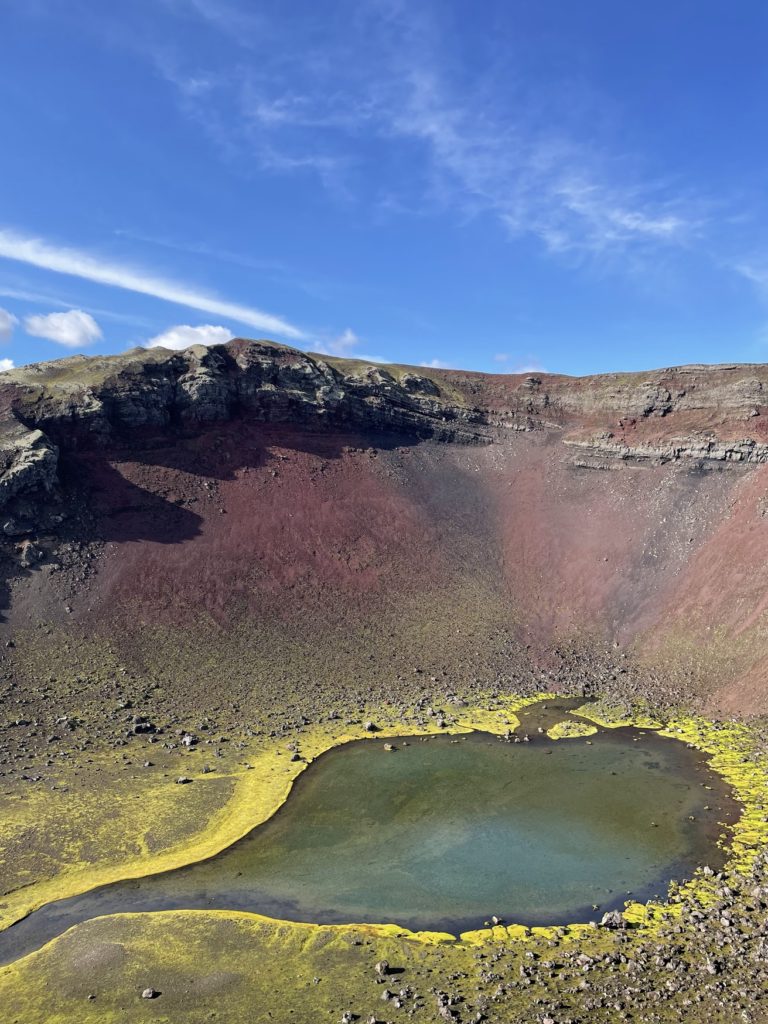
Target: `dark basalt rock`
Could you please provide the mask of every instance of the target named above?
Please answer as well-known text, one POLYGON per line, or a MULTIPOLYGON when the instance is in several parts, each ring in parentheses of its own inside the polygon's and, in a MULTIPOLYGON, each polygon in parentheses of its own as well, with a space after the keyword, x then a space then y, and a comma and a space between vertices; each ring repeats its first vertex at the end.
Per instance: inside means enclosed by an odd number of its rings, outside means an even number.
POLYGON ((620 911, 611 911, 604 914, 600 922, 600 926, 607 929, 616 930, 626 929, 627 923, 624 917, 620 911))
POLYGON ((58 485, 59 451, 127 444, 140 435, 143 439, 243 416, 263 422, 299 422, 318 429, 347 426, 358 430, 463 443, 482 443, 490 440, 482 430, 483 416, 445 401, 434 381, 409 372, 399 380, 385 368, 372 366, 347 374, 322 358, 267 342, 236 341, 225 346, 194 346, 180 353, 139 349, 120 357, 86 359, 81 357, 50 364, 37 364, 6 376, 0 388, 0 453, 0 514, 10 511, 16 499, 25 498, 31 510, 31 519, 20 527, 12 515, 5 516, 5 534, 22 534, 39 528, 43 503, 58 485))

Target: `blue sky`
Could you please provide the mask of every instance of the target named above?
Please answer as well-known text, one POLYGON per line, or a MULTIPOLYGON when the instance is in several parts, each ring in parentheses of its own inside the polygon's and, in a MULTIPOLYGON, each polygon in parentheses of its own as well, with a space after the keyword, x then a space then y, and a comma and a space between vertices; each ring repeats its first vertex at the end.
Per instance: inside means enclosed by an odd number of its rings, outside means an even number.
POLYGON ((755 0, 618 3, 613 0, 323 0, 136 0, 122 5, 87 0, 0 0, 0 360, 22 363, 77 353, 118 352, 138 344, 223 340, 231 335, 274 338, 309 350, 503 373, 530 367, 575 374, 696 362, 768 361, 768 60, 768 6, 755 0))

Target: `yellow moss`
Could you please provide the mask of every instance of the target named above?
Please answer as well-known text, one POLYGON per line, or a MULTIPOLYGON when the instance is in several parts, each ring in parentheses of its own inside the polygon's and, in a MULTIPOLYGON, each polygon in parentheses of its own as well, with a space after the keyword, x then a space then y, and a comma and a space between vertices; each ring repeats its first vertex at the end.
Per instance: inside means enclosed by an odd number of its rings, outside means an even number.
POLYGON ((585 722, 563 721, 556 724, 547 730, 547 736, 553 740, 586 737, 596 734, 598 730, 596 726, 585 722))
POLYGON ((641 729, 660 730, 664 724, 642 711, 616 707, 600 702, 596 702, 592 704, 587 704, 577 709, 572 713, 589 720, 604 728, 612 728, 633 727, 641 729))
MULTIPOLYGON (((77 798, 85 804, 77 809, 72 800, 68 809, 74 817, 73 839, 62 846, 63 865, 51 878, 32 879, 4 897, 0 905, 0 929, 5 928, 44 904, 77 895, 107 883, 159 873, 209 858, 237 841, 272 816, 287 799, 294 781, 316 757, 333 747, 358 739, 378 741, 410 731, 419 735, 456 734, 479 730, 501 733, 520 724, 514 712, 542 698, 538 697, 497 699, 495 709, 480 707, 456 708, 456 723, 444 729, 432 724, 418 728, 380 713, 376 715, 378 726, 376 734, 367 733, 362 725, 347 727, 332 722, 304 732, 300 740, 304 761, 294 762, 276 740, 261 750, 248 752, 250 767, 239 766, 227 772, 195 776, 195 787, 175 786, 170 779, 134 780, 127 793, 101 792, 77 798), (196 808, 200 787, 219 787, 228 778, 229 793, 223 794, 216 808, 203 816, 193 834, 175 842, 171 831, 167 847, 152 852, 146 841, 148 823, 176 820, 176 806, 191 802, 196 808), (126 825, 132 828, 128 845, 121 841, 126 825), (90 856, 84 856, 83 847, 89 847, 90 856)), ((24 800, 11 804, 0 828, 0 842, 8 843, 14 835, 34 827, 60 831, 63 807, 61 796, 40 788, 24 800)), ((91 770, 110 766, 109 755, 102 755, 103 765, 91 765, 91 770)), ((188 775, 190 761, 185 756, 183 767, 188 775)), ((199 763, 206 757, 201 750, 195 755, 199 763)))
MULTIPOLYGON (((462 733, 479 730, 501 734, 520 725, 515 713, 526 706, 554 695, 542 694, 527 698, 510 697, 494 701, 494 707, 471 706, 455 709, 455 723, 443 730, 435 725, 418 727, 371 712, 379 727, 375 734, 366 733, 362 725, 346 728, 329 723, 302 732, 301 750, 306 762, 294 762, 274 742, 260 750, 247 752, 251 768, 239 767, 228 774, 232 792, 201 824, 200 831, 153 853, 144 842, 137 842, 134 857, 117 856, 123 846, 107 846, 92 863, 80 858, 66 864, 54 877, 29 883, 9 895, 4 902, 0 923, 4 927, 45 903, 82 893, 99 885, 176 868, 215 855, 267 819, 286 801, 294 781, 312 760, 330 748, 363 737, 373 743, 408 731, 413 734, 462 733)), ((766 762, 752 760, 753 742, 748 727, 734 723, 719 724, 684 716, 663 725, 643 715, 634 720, 624 712, 586 706, 579 709, 578 715, 604 727, 630 725, 657 729, 661 735, 691 744, 709 755, 711 766, 731 784, 745 811, 732 829, 727 870, 748 871, 759 849, 768 839, 768 828, 763 808, 768 792, 766 762)), ((569 925, 563 921, 563 928, 528 928, 512 923, 463 933, 459 938, 465 946, 476 946, 495 939, 537 941, 558 937, 566 941, 580 940, 594 931, 589 925, 569 925)), ((169 802, 185 800, 187 787, 177 787, 164 782, 141 793, 142 814, 149 817, 168 813, 169 802)), ((625 914, 628 921, 644 930, 657 929, 663 915, 676 914, 680 906, 675 903, 628 904, 625 914)), ((406 937, 409 942, 428 947, 455 939, 444 933, 410 932, 395 925, 371 925, 364 928, 379 937, 406 937)), ((4 822, 0 834, 21 826, 31 816, 43 812, 50 797, 50 805, 59 809, 48 792, 40 790, 10 822, 4 822)), ((679 891, 705 902, 714 898, 715 883, 700 872, 679 891)), ((330 931, 327 926, 275 921, 274 926, 306 937, 330 931)), ((561 722, 549 731, 550 737, 592 734, 596 726, 585 723, 573 731, 561 722)), ((267 920, 258 915, 219 911, 197 911, 235 919, 267 920)), ((113 821, 111 805, 101 807, 101 823, 113 821)), ((363 926, 343 925, 339 931, 360 930, 363 926)))
POLYGON ((381 957, 407 969, 411 980, 426 956, 461 956, 454 944, 435 934, 431 947, 414 941, 411 933, 391 926, 292 926, 257 915, 226 911, 169 911, 150 914, 122 914, 90 920, 58 937, 44 948, 0 970, 0 1001, 3 1024, 57 1024, 67 1022, 106 1024, 148 1020, 207 1024, 212 1018, 246 1024, 268 1020, 337 1020, 342 1009, 351 1005, 372 1012, 379 1006, 381 989, 373 983, 373 964, 381 957), (151 985, 163 994, 156 1002, 142 1002, 141 991, 151 985))
MULTIPOLYGON (((728 859, 724 867, 725 872, 748 873, 761 849, 768 843, 768 816, 764 810, 768 795, 768 758, 756 753, 755 739, 749 727, 739 722, 712 722, 699 717, 679 716, 664 724, 639 716, 635 721, 620 712, 614 717, 604 708, 594 712, 589 705, 578 709, 578 714, 605 727, 618 727, 628 725, 657 730, 658 735, 684 742, 707 754, 710 766, 729 783, 743 809, 739 818, 731 828, 731 834, 727 843, 728 859)), ((677 916, 681 910, 680 902, 659 902, 644 904, 632 903, 627 906, 625 917, 633 924, 655 931, 661 923, 663 916, 677 916)), ((693 898, 706 906, 716 901, 718 882, 699 871, 681 887, 677 899, 693 898)))

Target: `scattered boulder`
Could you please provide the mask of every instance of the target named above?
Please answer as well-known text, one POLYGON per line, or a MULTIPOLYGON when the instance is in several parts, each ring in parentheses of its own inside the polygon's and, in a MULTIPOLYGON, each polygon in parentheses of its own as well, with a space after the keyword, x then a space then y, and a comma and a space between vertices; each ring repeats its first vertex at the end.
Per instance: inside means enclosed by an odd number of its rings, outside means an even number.
POLYGON ((620 911, 611 911, 604 914, 600 922, 600 927, 614 930, 627 928, 627 923, 623 915, 620 911))
POLYGON ((385 959, 382 959, 375 964, 375 970, 378 980, 382 980, 389 974, 390 966, 389 962, 385 959))
POLYGON ((134 715, 132 721, 131 732, 136 735, 143 734, 151 734, 157 732, 156 727, 147 717, 140 715, 134 715))

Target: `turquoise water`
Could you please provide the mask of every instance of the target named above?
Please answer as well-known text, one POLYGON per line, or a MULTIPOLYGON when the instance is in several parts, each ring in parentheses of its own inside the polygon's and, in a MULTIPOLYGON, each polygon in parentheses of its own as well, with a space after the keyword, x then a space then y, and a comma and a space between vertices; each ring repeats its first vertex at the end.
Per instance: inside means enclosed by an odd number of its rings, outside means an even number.
POLYGON ((80 921, 107 913, 178 908, 224 908, 248 910, 286 919, 328 923, 391 922, 413 929, 459 931, 480 927, 493 915, 508 921, 534 925, 590 921, 632 899, 664 897, 671 879, 685 880, 698 865, 723 863, 716 843, 721 821, 733 821, 739 809, 720 777, 712 773, 699 753, 678 742, 628 729, 603 731, 590 739, 552 741, 534 731, 531 743, 508 743, 488 734, 395 740, 396 751, 385 751, 383 740, 372 738, 328 751, 301 775, 284 807, 270 821, 221 854, 191 867, 108 886, 44 907, 0 936, 0 962, 12 960, 80 921))

